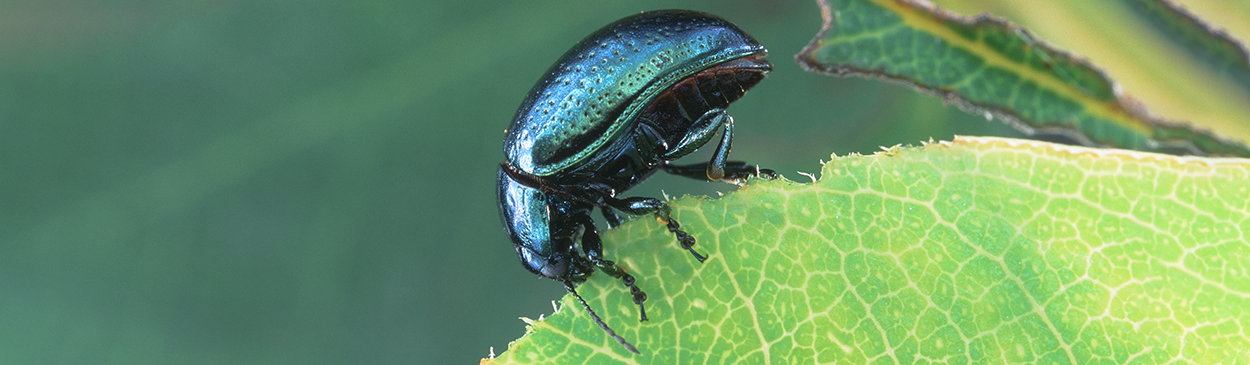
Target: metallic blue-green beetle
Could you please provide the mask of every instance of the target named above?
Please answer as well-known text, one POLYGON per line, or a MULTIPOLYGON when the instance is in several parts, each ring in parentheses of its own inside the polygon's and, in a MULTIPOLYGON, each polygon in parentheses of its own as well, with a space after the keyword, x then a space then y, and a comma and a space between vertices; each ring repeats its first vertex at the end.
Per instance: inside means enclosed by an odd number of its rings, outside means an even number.
MULTIPOLYGON (((733 120, 724 110, 772 70, 763 47, 735 25, 713 15, 683 10, 664 10, 637 14, 614 22, 586 37, 558 60, 528 94, 510 125, 504 144, 506 159, 499 168, 497 194, 505 227, 525 268, 538 275, 560 281, 581 301, 573 286, 585 280, 596 268, 623 281, 630 289, 643 321, 647 320, 643 303, 647 296, 636 286, 634 277, 602 256, 602 246, 590 211, 600 209, 611 227, 621 223, 615 209, 632 215, 655 214, 700 263, 706 258, 694 250, 695 239, 681 230, 666 204, 655 198, 617 198, 624 192, 662 168, 671 173, 711 181, 739 181, 759 172, 775 177, 771 170, 760 170, 742 162, 726 162, 733 136, 733 120), (689 154, 710 141, 722 127, 722 138, 710 161, 693 165, 673 166, 669 162, 689 154)), ((601 328, 632 352, 638 351, 609 328, 582 299, 582 303, 601 328)))

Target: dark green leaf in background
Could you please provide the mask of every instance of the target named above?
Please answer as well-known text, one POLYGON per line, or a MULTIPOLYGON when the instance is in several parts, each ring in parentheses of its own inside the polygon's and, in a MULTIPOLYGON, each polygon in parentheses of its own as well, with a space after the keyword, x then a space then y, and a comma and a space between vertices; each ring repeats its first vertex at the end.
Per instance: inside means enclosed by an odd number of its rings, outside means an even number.
POLYGON ((1164 0, 1121 0, 1140 17, 1146 20, 1170 38, 1173 43, 1186 47, 1193 56, 1202 60, 1212 69, 1223 74, 1246 90, 1250 90, 1250 56, 1245 48, 1227 33, 1206 23, 1182 7, 1164 0))
POLYGON ((1141 104, 1154 115, 1164 120, 1181 121, 1243 145, 1250 141, 1250 90, 1236 75, 1239 62, 1236 54, 1245 52, 1245 47, 1231 42, 1250 39, 1250 24, 1242 20, 1250 17, 1250 3, 1239 1, 1209 0, 1151 0, 1091 1, 1061 0, 1042 2, 1025 2, 982 0, 936 0, 937 6, 966 15, 987 13, 1008 19, 1046 42, 1086 60, 1103 71, 1122 88, 1122 94, 1141 104), (1148 8, 1171 14, 1153 14, 1148 8))
POLYGON ((1221 138, 1207 132, 1152 116, 1139 105, 1126 100, 1116 93, 1113 82, 1088 63, 1036 40, 1029 32, 999 18, 986 16, 968 19, 940 9, 908 2, 845 0, 821 4, 828 20, 821 32, 797 58, 809 70, 840 75, 858 75, 899 81, 940 96, 971 112, 993 114, 1007 120, 1023 130, 1065 134, 1083 143, 1153 151, 1181 151, 1191 153, 1250 157, 1250 149, 1239 143, 1221 138))

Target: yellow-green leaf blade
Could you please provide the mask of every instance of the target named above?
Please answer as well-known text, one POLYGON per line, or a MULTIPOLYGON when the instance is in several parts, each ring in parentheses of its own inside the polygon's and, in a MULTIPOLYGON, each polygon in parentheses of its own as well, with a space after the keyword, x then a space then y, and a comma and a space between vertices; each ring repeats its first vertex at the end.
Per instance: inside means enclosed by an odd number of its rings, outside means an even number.
POLYGON ((1151 151, 1184 151, 1203 154, 1250 156, 1250 148, 1183 125, 1155 119, 1135 104, 1125 101, 1116 93, 1114 84, 1100 71, 1080 60, 1034 39, 1029 32, 997 18, 985 17, 966 19, 944 11, 891 0, 835 0, 832 4, 821 3, 828 17, 824 28, 797 58, 802 66, 816 72, 880 77, 905 83, 925 91, 939 94, 963 108, 978 113, 991 113, 1008 120, 1021 129, 1063 133, 1087 143, 1151 151))
POLYGON ((483 363, 784 363, 951 362, 1158 363, 1178 360, 1199 363, 1250 362, 1250 242, 1250 160, 1198 158, 1069 147, 1039 142, 986 138, 962 138, 919 148, 895 148, 875 156, 838 158, 824 166, 820 182, 757 181, 720 199, 683 198, 673 202, 675 215, 711 257, 700 265, 679 248, 670 234, 652 219, 637 219, 605 234, 606 257, 626 266, 651 297, 646 303, 651 322, 637 323, 637 309, 620 283, 600 273, 578 288, 606 322, 643 352, 633 355, 607 337, 569 296, 558 313, 537 323, 500 358, 483 363))

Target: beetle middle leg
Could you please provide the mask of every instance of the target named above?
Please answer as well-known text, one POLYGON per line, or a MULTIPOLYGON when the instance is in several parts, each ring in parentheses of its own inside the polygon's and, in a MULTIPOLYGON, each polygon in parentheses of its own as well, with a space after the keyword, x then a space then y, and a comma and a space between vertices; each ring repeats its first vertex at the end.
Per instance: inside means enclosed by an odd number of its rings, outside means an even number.
POLYGON ((600 209, 603 215, 607 222, 609 228, 614 228, 622 224, 622 219, 617 213, 617 212, 610 207, 606 206, 599 206, 600 209))
POLYGON ((629 287, 634 301, 638 306, 640 311, 640 321, 648 321, 643 303, 647 300, 647 295, 636 284, 636 279, 613 262, 602 258, 602 242, 595 227, 593 220, 587 215, 583 215, 579 220, 584 229, 581 241, 583 251, 590 262, 605 273, 622 281, 624 285, 629 287))
POLYGON ((667 229, 674 234, 680 243, 682 248, 687 250, 700 262, 706 261, 706 257, 698 253, 693 248, 696 242, 695 238, 679 228, 681 224, 671 217, 671 208, 666 203, 654 198, 634 197, 625 199, 610 198, 606 199, 606 204, 612 208, 634 215, 655 214, 657 218, 666 223, 667 229))

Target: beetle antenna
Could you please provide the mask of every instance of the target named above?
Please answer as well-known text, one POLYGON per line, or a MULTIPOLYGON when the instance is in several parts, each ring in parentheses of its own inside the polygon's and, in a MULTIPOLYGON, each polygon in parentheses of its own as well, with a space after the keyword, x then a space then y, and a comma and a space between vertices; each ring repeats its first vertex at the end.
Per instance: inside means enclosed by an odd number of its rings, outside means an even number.
POLYGON ((577 298, 598 325, 608 334, 628 350, 639 355, 640 353, 634 346, 618 335, 607 325, 600 318, 591 308, 588 304, 575 290, 571 282, 567 280, 564 280, 565 287, 569 292, 577 298))

